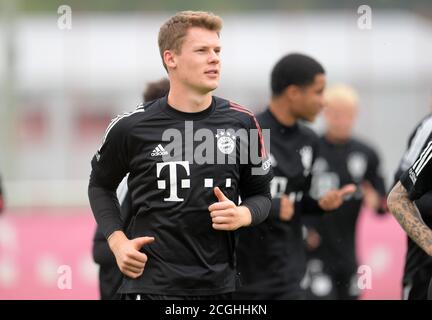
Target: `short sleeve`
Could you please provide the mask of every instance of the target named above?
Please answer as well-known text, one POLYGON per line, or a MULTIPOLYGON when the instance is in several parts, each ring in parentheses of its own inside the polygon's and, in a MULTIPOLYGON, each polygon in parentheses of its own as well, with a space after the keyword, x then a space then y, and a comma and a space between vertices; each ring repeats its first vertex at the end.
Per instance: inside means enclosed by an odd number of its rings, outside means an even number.
POLYGON ((127 139, 129 130, 130 130, 129 125, 128 118, 124 116, 122 117, 118 117, 112 120, 106 131, 100 148, 98 149, 91 162, 92 170, 91 177, 91 181, 95 182, 99 185, 110 190, 115 190, 120 182, 129 171, 128 160, 129 156, 127 139))
POLYGON ((427 192, 432 189, 432 142, 431 140, 411 167, 406 171, 402 175, 400 179, 401 182, 406 189, 409 195, 410 199, 414 201, 418 199, 427 192))
POLYGON ((270 157, 265 145, 270 143, 270 130, 263 131, 260 126, 255 116, 251 114, 250 119, 250 126, 248 130, 248 147, 240 147, 241 150, 248 150, 248 163, 243 165, 241 170, 240 189, 241 197, 243 198, 260 193, 265 189, 269 189, 269 184, 273 177, 273 170, 272 172, 270 157))

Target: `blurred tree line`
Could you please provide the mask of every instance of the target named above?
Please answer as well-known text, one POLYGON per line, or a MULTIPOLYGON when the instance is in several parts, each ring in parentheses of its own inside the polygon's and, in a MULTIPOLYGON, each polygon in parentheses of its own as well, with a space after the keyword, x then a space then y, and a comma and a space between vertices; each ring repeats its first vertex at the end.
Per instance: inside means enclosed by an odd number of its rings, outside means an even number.
MULTIPOLYGON (((20 11, 29 12, 48 12, 56 9, 61 5, 69 5, 74 11, 107 12, 123 12, 176 11, 189 9, 192 10, 202 10, 218 12, 216 13, 267 10, 275 10, 279 11, 288 10, 294 11, 313 10, 356 9, 363 4, 369 5, 374 9, 395 9, 410 10, 418 13, 427 14, 432 8, 432 0, 383 0, 365 1, 343 0, 305 0, 301 1, 285 0, 214 0, 210 1, 196 0, 158 0, 107 0, 101 1, 89 0, 19 0, 17 5, 20 11)), ((16 1, 18 0, 0 0, 3 1, 16 1)))

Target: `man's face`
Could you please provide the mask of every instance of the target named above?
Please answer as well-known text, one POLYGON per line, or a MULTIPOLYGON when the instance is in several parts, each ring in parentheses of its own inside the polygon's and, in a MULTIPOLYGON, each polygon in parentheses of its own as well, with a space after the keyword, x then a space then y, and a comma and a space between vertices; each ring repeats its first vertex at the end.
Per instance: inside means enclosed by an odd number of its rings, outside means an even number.
POLYGON ((351 137, 357 113, 357 106, 349 101, 346 101, 339 99, 334 98, 326 102, 324 110, 324 118, 326 122, 327 126, 327 131, 335 138, 342 140, 346 140, 351 137))
POLYGON ((311 122, 313 122, 323 107, 323 94, 326 83, 326 79, 324 74, 317 74, 314 79, 313 83, 307 86, 300 88, 297 93, 295 99, 295 113, 298 118, 311 122))
POLYGON ((172 72, 176 73, 176 78, 185 85, 201 93, 207 93, 214 90, 218 87, 220 76, 220 59, 219 55, 221 50, 220 41, 217 32, 208 30, 203 28, 193 27, 188 30, 183 43, 179 54, 174 53, 173 58, 175 63, 175 67, 172 72))

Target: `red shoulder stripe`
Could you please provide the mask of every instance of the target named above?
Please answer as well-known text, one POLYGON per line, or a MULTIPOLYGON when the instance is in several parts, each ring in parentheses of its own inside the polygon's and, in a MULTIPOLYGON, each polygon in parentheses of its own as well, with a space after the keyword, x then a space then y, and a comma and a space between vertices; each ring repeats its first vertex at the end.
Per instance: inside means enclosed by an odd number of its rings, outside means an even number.
POLYGON ((267 156, 266 149, 264 143, 262 132, 262 131, 258 122, 254 114, 249 110, 235 103, 231 102, 230 103, 230 109, 231 109, 248 114, 248 115, 252 116, 255 123, 256 127, 257 128, 261 146, 260 153, 261 153, 261 157, 266 158, 267 156))

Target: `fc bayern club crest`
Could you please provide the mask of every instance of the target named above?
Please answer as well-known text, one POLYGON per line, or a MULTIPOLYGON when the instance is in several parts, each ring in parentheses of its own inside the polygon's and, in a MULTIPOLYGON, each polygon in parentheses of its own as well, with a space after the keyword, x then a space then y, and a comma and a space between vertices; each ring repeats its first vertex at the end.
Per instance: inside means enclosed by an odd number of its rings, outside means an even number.
POLYGON ((230 154, 234 151, 235 147, 235 141, 236 137, 232 134, 228 132, 224 131, 221 131, 216 134, 217 142, 217 146, 220 151, 224 154, 230 154))

